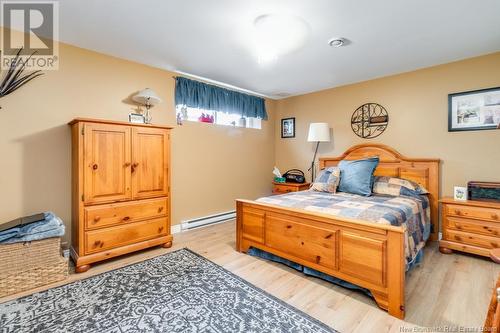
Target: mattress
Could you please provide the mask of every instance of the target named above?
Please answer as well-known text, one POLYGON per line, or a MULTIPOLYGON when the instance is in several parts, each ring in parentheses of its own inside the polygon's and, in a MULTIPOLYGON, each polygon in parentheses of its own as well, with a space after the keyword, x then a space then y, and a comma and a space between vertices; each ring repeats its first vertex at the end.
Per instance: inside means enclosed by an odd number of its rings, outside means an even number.
POLYGON ((306 211, 317 212, 331 215, 335 217, 341 217, 355 219, 376 224, 385 224, 404 228, 405 242, 406 269, 409 270, 415 263, 421 259, 421 251, 430 234, 431 229, 430 216, 430 207, 428 197, 423 195, 417 197, 406 196, 373 195, 368 197, 340 192, 334 194, 309 190, 259 198, 257 202, 292 208, 302 209, 306 211))

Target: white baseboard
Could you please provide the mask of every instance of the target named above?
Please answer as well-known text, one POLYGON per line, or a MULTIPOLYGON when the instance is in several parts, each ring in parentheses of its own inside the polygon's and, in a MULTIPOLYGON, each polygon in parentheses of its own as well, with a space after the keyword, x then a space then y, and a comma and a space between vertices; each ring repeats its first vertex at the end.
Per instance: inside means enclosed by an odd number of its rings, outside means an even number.
POLYGON ((182 232, 182 225, 180 224, 175 224, 177 225, 172 225, 171 228, 171 234, 176 234, 182 232))

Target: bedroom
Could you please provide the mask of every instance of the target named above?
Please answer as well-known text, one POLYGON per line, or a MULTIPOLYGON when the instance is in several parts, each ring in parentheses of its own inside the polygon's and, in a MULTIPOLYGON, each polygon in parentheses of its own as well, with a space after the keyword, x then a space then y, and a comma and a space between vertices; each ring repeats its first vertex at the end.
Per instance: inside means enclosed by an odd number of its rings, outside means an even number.
MULTIPOLYGON (((158 331, 250 331, 257 322, 256 331, 356 331, 406 331, 415 327, 429 331, 483 328, 500 269, 489 256, 496 243, 498 203, 483 200, 451 201, 456 191, 474 181, 499 183, 500 133, 493 124, 473 125, 452 123, 456 101, 469 97, 496 99, 500 85, 500 25, 496 14, 500 9, 497 1, 397 1, 348 3, 339 1, 256 1, 106 1, 43 2, 51 5, 47 21, 53 23, 52 39, 44 29, 42 42, 53 40, 51 55, 57 55, 55 67, 41 66, 25 69, 23 76, 40 69, 42 74, 10 93, 0 98, 2 169, 0 173, 0 234, 27 221, 19 218, 51 211, 63 222, 65 233, 58 240, 71 270, 61 281, 41 283, 16 266, 25 255, 38 272, 48 267, 26 241, 0 245, 4 276, 0 278, 0 325, 10 331, 103 331, 107 329, 158 331), (417 182, 429 192, 429 240, 424 243, 422 261, 405 273, 403 227, 312 211, 318 206, 292 208, 253 202, 264 197, 276 200, 272 192, 310 189, 312 158, 316 176, 353 148, 348 160, 379 156, 375 176, 389 176, 417 182), (133 324, 113 311, 113 305, 127 292, 170 317, 149 313, 133 324), (183 298, 197 301, 179 311, 166 311, 172 297, 139 293, 141 282, 164 295, 199 288, 223 294, 220 304, 209 303, 214 294, 202 299, 200 290, 183 298), (316 271, 351 283, 347 288, 280 263, 240 252, 244 242, 316 271), (369 102, 384 126, 378 137, 370 138, 357 127, 352 115, 369 102), (193 92, 210 90, 214 96, 234 92, 233 99, 242 102, 238 110, 210 109, 210 98, 193 98, 193 92), (64 290, 55 308, 44 317, 27 315, 36 309, 14 310, 23 303, 47 299, 64 290), (197 286, 186 264, 179 256, 201 267, 222 268, 215 282, 203 275, 207 285, 197 286), (297 168, 304 172, 305 184, 273 184, 275 166, 282 172, 297 168), (243 304, 231 298, 244 296, 255 311, 281 311, 287 315, 249 316, 243 304), (344 242, 343 237, 360 229, 370 245, 344 242), (307 231, 293 234, 267 228, 291 222, 307 231), (327 128, 326 138, 308 140, 311 123, 327 128), (119 289, 111 280, 107 289, 92 288, 105 277, 122 281, 119 289), (92 131, 104 150, 88 151, 92 131), (237 207, 237 199, 250 201, 250 214, 237 207), (156 277, 155 270, 162 261, 168 264, 156 277), (230 279, 242 289, 227 290, 230 279), (304 321, 282 323, 292 315, 304 321), (111 168, 114 164, 124 166, 117 175, 111 168), (77 315, 83 309, 90 309, 93 315, 77 315), (329 236, 326 243, 315 242, 322 235, 329 236), (306 246, 286 242, 305 239, 306 246), (141 146, 142 161, 133 160, 141 146), (148 111, 152 125, 131 122, 145 122, 148 111), (87 162, 92 153, 102 159, 87 162), (206 320, 222 325, 206 327, 206 320), (353 245, 351 258, 348 249, 340 245, 353 245), (99 133, 115 133, 112 139, 99 133), (238 225, 247 232, 237 233, 238 225)), ((24 45, 23 25, 12 16, 11 26, 2 15, 2 57, 6 56, 6 36, 14 40, 11 52, 24 45)), ((29 9, 29 2, 14 1, 19 10, 29 9)), ((137 306, 136 302, 124 298, 123 306, 137 306)), ((330 198, 342 195, 315 191, 330 198)), ((2 81, 9 70, 2 66, 2 81)), ((379 198, 377 192, 365 198, 379 198)))

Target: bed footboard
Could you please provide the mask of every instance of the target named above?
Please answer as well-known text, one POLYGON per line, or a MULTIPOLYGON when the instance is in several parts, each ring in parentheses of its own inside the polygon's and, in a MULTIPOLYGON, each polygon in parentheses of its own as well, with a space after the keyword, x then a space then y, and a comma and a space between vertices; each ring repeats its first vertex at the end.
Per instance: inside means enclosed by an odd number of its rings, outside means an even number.
POLYGON ((244 200, 237 200, 237 250, 244 253, 251 247, 258 248, 352 283, 370 290, 379 306, 388 311, 390 315, 403 319, 405 314, 404 289, 405 268, 404 237, 404 228, 385 225, 377 225, 355 220, 336 218, 323 214, 303 211, 244 200))

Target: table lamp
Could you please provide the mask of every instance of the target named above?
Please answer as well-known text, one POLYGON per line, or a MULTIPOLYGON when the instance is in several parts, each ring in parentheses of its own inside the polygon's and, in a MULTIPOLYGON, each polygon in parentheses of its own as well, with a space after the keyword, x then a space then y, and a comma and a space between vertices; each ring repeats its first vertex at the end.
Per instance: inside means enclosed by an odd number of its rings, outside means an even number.
POLYGON ((149 88, 145 88, 132 97, 133 100, 145 106, 146 107, 146 111, 144 115, 145 121, 147 124, 151 123, 152 117, 151 117, 149 109, 153 106, 161 102, 162 101, 158 96, 153 90, 149 88))
POLYGON ((315 176, 315 162, 320 142, 330 142, 330 129, 328 123, 310 123, 307 141, 310 142, 316 142, 316 146, 313 158, 310 167, 307 171, 311 171, 311 181, 314 182, 315 176))

